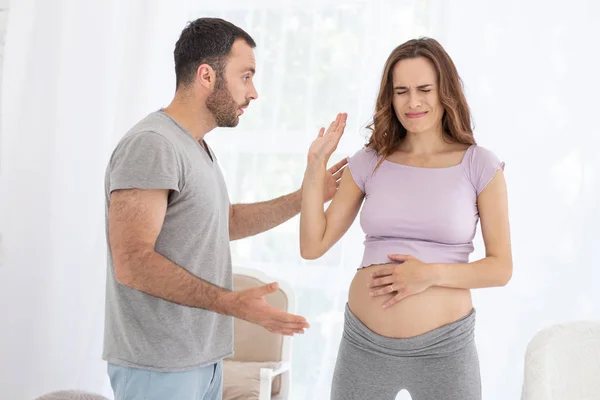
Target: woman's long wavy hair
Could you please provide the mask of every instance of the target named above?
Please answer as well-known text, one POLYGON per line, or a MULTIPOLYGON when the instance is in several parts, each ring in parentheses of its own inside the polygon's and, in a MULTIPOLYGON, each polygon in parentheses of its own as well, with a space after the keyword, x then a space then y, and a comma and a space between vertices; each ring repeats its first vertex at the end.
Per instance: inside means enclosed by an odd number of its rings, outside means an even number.
POLYGON ((397 118, 393 105, 393 69, 398 62, 404 59, 423 57, 429 60, 433 64, 438 76, 438 91, 444 111, 442 119, 442 124, 444 135, 450 142, 456 142, 466 144, 476 144, 472 131, 470 111, 464 94, 462 81, 452 60, 440 44, 436 40, 429 38, 421 38, 408 41, 394 49, 387 60, 384 69, 373 120, 366 128, 373 132, 366 146, 376 151, 381 158, 380 163, 397 149, 408 133, 397 118))

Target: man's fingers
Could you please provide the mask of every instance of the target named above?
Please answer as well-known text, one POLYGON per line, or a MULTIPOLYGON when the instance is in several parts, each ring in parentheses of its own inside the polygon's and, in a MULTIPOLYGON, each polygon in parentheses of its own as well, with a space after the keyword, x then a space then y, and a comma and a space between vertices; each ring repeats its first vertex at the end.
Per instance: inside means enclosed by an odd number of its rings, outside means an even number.
POLYGON ((311 327, 304 317, 290 314, 284 314, 278 318, 277 319, 278 322, 289 327, 307 328, 311 327))
POLYGON ((336 182, 340 181, 342 176, 343 170, 340 170, 332 175, 333 178, 335 182, 336 182))
POLYGON ((273 333, 288 336, 292 336, 295 334, 304 334, 304 331, 298 331, 287 329, 269 328, 268 330, 273 333))
POLYGON ((308 323, 302 323, 276 322, 275 325, 278 329, 285 329, 299 332, 309 328, 308 323))
POLYGON ((342 177, 346 166, 344 166, 335 173, 334 172, 333 176, 336 180, 336 181, 341 179, 342 177))
POLYGON ((348 158, 345 158, 340 161, 339 161, 328 169, 328 172, 332 174, 333 175, 337 174, 335 173, 343 172, 343 169, 342 169, 348 162, 348 158))
POLYGON ((265 296, 274 292, 278 290, 279 286, 278 287, 278 283, 274 282, 269 284, 268 284, 258 287, 247 290, 254 291, 255 291, 258 296, 265 296))
POLYGON ((303 317, 290 314, 283 313, 275 317, 269 325, 269 330, 276 333, 284 334, 288 335, 297 334, 303 334, 310 326, 303 317))
POLYGON ((273 307, 271 307, 272 311, 271 318, 276 324, 280 326, 284 326, 292 328, 309 328, 310 326, 304 317, 298 315, 290 314, 273 307))
POLYGON ((308 322, 304 320, 302 321, 293 321, 277 319, 276 318, 275 323, 279 326, 291 329, 308 329, 310 326, 308 322))

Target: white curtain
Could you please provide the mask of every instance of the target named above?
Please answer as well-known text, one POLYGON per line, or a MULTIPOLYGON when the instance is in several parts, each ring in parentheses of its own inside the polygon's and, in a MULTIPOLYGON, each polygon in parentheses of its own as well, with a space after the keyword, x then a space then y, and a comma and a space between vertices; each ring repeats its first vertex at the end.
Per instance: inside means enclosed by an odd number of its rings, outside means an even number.
MULTIPOLYGON (((268 199, 298 189, 302 178, 306 150, 319 129, 341 111, 349 112, 349 123, 335 160, 354 153, 364 142, 384 62, 392 47, 412 37, 434 36, 447 48, 463 77, 476 125, 476 139, 506 161, 514 255, 514 276, 508 287, 475 291, 475 305, 478 311, 477 340, 480 355, 485 400, 502 400, 519 398, 525 348, 533 333, 548 324, 575 319, 600 319, 599 270, 597 260, 600 190, 600 162, 594 151, 600 146, 600 129, 596 123, 600 60, 594 49, 600 34, 598 3, 591 0, 556 1, 394 0, 338 0, 297 2, 225 0, 221 2, 169 1, 52 1, 21 0, 11 3, 5 59, 0 132, 1 233, 5 256, 0 267, 0 302, 3 318, 0 334, 0 391, 5 398, 26 399, 50 390, 76 387, 108 394, 104 364, 100 359, 104 300, 105 254, 103 208, 103 171, 112 146, 134 121, 169 101, 173 91, 172 47, 185 21, 201 16, 221 16, 243 27, 256 39, 258 100, 253 103, 237 129, 213 131, 206 139, 215 147, 234 202, 248 202, 268 199)), ((327 399, 343 322, 342 315, 348 287, 361 255, 363 237, 358 223, 324 258, 308 262, 299 258, 297 218, 268 233, 233 243, 234 264, 261 270, 293 285, 299 310, 313 325, 305 335, 294 339, 292 399, 327 399)), ((473 260, 483 256, 483 245, 478 234, 473 260)))
POLYGON ((19 0, 11 3, 6 40, 1 104, 0 171, 1 215, 0 230, 4 255, 0 269, 0 303, 2 318, 0 333, 0 397, 4 399, 29 400, 46 392, 62 389, 84 389, 109 395, 105 364, 101 360, 104 307, 105 259, 103 180, 105 166, 113 146, 129 126, 148 112, 165 104, 174 91, 172 48, 188 17, 185 6, 176 7, 174 2, 139 0, 135 1, 19 0))

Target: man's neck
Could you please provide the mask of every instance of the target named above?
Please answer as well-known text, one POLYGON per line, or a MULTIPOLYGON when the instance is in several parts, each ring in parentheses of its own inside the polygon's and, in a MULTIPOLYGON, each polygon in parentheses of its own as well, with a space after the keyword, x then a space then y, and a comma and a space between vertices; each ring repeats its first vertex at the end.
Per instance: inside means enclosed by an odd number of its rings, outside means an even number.
POLYGON ((194 101, 191 99, 184 99, 176 95, 172 102, 163 111, 169 115, 191 134, 199 143, 203 143, 206 134, 216 127, 216 124, 212 115, 206 108, 202 102, 194 101), (200 103, 200 106, 196 106, 195 103, 200 103))

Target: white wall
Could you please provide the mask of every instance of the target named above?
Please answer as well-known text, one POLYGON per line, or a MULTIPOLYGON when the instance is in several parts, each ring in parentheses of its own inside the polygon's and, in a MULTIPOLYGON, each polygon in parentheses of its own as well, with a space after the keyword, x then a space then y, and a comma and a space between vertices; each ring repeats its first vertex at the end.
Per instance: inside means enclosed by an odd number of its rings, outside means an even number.
POLYGON ((3 52, 5 40, 6 25, 8 13, 8 0, 0 0, 0 85, 2 80, 2 74, 3 52))
MULTIPOLYGON (((3 73, 2 75, 3 67, 3 58, 5 39, 6 28, 8 13, 8 0, 0 0, 0 93, 1 91, 3 73)), ((3 257, 2 237, 0 235, 0 266, 2 265, 3 257)))

